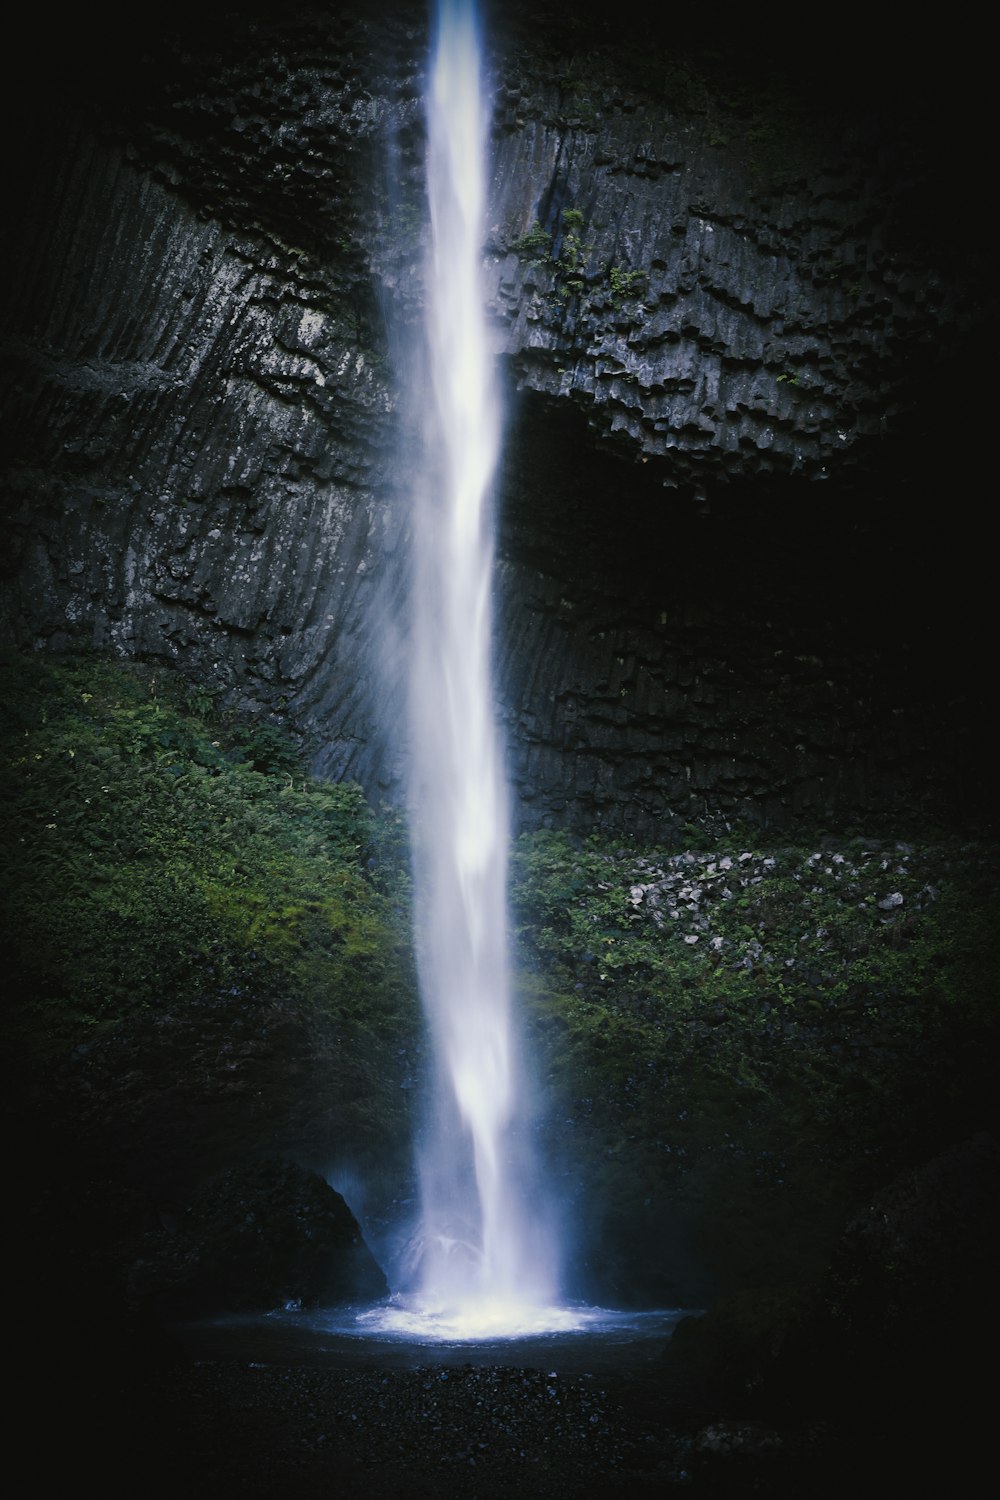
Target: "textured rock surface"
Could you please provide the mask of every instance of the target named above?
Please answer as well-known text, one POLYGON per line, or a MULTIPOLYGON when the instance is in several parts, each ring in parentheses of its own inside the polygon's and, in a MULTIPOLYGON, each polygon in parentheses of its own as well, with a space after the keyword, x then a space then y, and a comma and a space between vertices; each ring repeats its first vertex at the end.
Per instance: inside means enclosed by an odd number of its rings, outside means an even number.
POLYGON ((135 1309, 190 1317, 251 1310, 265 1311, 290 1303, 329 1306, 352 1301, 376 1301, 389 1292, 386 1280, 363 1240, 360 1227, 343 1198, 318 1175, 281 1161, 267 1161, 221 1173, 177 1215, 161 1214, 158 1226, 146 1233, 127 1271, 128 1303, 135 1309))
MULTIPOLYGON (((961 392, 978 381, 995 314, 982 245, 950 228, 975 164, 954 161, 955 140, 974 148, 975 133, 876 73, 814 76, 788 40, 688 31, 677 40, 641 16, 595 24, 513 5, 497 18, 495 122, 485 286, 511 404, 501 487, 499 654, 512 774, 524 821, 650 828, 734 813, 773 823, 899 807, 971 812, 980 794, 982 698, 975 655, 982 568, 949 525, 930 540, 920 519, 965 483, 975 420, 961 392), (961 612, 939 607, 959 568, 964 576, 961 612)), ((195 679, 300 729, 316 770, 385 791, 398 782, 401 636, 405 634, 406 482, 416 436, 408 337, 419 326, 423 211, 420 90, 426 40, 423 5, 342 6, 228 15, 223 7, 145 24, 112 59, 87 25, 49 53, 56 95, 24 106, 10 192, 19 208, 8 245, 3 353, 7 398, 5 637, 36 650, 83 646, 178 660, 195 679)))
MULTIPOLYGON (((671 80, 657 97, 639 97, 622 89, 621 73, 581 60, 581 72, 552 82, 535 73, 507 103, 497 141, 489 287, 504 328, 503 346, 525 384, 581 404, 598 433, 627 438, 629 451, 669 458, 663 481, 694 490, 758 474, 843 475, 865 459, 865 441, 887 431, 906 403, 904 354, 921 343, 969 328, 977 310, 972 294, 947 288, 925 255, 899 238, 894 213, 902 146, 882 152, 872 126, 813 114, 795 93, 758 106, 752 86, 738 99, 705 100, 696 113, 671 107, 671 80), (550 236, 551 249, 516 248, 534 223, 550 236)), ((675 96, 691 92, 696 77, 682 72, 675 96)))

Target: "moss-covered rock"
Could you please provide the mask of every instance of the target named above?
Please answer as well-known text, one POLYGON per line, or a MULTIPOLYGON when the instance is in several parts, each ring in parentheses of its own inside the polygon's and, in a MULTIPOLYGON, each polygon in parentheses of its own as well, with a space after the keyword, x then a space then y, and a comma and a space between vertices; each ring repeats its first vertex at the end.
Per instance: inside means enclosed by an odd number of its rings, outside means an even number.
MULTIPOLYGON (((553 1159, 577 1211, 586 1278, 606 1276, 626 1246, 634 1297, 678 1301, 677 1271, 688 1300, 805 1282, 820 1273, 844 1224, 887 1179, 951 1141, 990 1125, 991 1065, 996 1026, 991 952, 998 872, 995 846, 950 836, 819 833, 810 843, 764 842, 758 831, 720 827, 685 846, 660 848, 546 832, 523 835, 515 850, 514 892, 523 994, 537 1062, 552 1099, 553 1159)), ((614 1296, 630 1290, 621 1265, 609 1282, 614 1296)))

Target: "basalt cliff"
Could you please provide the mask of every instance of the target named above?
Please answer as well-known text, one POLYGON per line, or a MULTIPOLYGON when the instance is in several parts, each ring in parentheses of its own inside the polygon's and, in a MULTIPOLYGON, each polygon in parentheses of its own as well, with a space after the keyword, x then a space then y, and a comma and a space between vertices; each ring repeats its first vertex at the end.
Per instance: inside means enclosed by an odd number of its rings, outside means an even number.
MULTIPOLYGON (((996 309, 984 239, 958 223, 978 172, 975 77, 960 102, 944 57, 933 88, 885 42, 854 46, 834 37, 820 56, 788 30, 576 14, 516 5, 496 9, 488 33, 495 102, 483 282, 506 400, 503 461, 497 487, 497 658, 499 697, 520 824, 649 832, 737 816, 771 827, 918 808, 930 818, 977 814, 983 794, 981 643, 986 628, 985 561, 973 528, 981 385, 996 309)), ((423 179, 424 6, 340 4, 202 9, 103 34, 99 14, 37 43, 46 79, 24 90, 9 127, 4 339, 5 426, 3 635, 17 647, 172 661, 207 692, 294 729, 315 772, 391 798, 399 784, 410 472, 419 430, 419 341, 426 234, 423 179)))

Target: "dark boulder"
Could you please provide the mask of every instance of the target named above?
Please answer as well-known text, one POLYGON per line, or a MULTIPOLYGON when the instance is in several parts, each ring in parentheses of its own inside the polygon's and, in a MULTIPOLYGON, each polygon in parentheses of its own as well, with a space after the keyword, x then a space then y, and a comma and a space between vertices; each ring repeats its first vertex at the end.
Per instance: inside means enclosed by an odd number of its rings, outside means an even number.
POLYGON ((955 1485, 964 1468, 971 1472, 990 1424, 983 1360, 993 1348, 999 1321, 995 1271, 997 1206, 1000 1201, 1000 1145, 983 1132, 896 1176, 845 1228, 822 1279, 809 1287, 750 1290, 717 1303, 702 1317, 681 1320, 663 1357, 664 1379, 691 1407, 721 1411, 734 1420, 776 1421, 799 1431, 820 1421, 828 1444, 830 1494, 848 1493, 859 1484, 926 1482, 934 1475, 955 1485))
POLYGON ((359 1225, 344 1199, 318 1174, 292 1164, 268 1160, 242 1168, 231 1168, 204 1186, 180 1214, 163 1213, 158 1228, 145 1234, 128 1271, 128 1296, 135 1308, 151 1307, 163 1315, 181 1317, 266 1310, 292 1302, 306 1306, 376 1300, 389 1292, 386 1281, 363 1239, 359 1225))
POLYGON ((720 1299, 703 1315, 686 1317, 677 1324, 662 1361, 691 1405, 720 1408, 741 1417, 786 1414, 797 1405, 791 1393, 802 1394, 799 1382, 806 1351, 815 1339, 818 1300, 814 1292, 782 1287, 746 1290, 720 1299))
POLYGON ((1000 1146, 992 1136, 982 1132, 894 1179, 847 1228, 834 1253, 823 1287, 823 1303, 834 1346, 854 1372, 851 1384, 854 1395, 887 1390, 920 1393, 946 1386, 952 1398, 961 1389, 974 1390, 981 1349, 992 1347, 999 1305, 996 1286, 997 1210, 1000 1199, 1000 1146))

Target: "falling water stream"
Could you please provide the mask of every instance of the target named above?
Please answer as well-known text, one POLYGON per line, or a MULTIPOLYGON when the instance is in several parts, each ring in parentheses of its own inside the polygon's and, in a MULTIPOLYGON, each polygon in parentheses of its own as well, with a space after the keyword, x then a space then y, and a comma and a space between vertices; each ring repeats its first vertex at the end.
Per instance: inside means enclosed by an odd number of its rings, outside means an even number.
POLYGON ((555 1243, 546 1226, 529 1139, 510 989, 506 900, 508 823, 506 789, 494 706, 492 668, 493 482, 502 420, 480 287, 488 121, 476 10, 473 0, 439 0, 427 94, 427 192, 430 227, 426 298, 425 462, 414 483, 414 545, 409 726, 411 743, 410 811, 413 842, 416 936, 421 989, 435 1056, 433 1097, 418 1155, 422 1221, 411 1245, 413 1286, 397 1316, 429 1329, 505 1332, 553 1323, 557 1290, 555 1243))
POLYGON ((530 1341, 535 1348, 585 1333, 591 1347, 662 1338, 678 1312, 622 1313, 566 1300, 560 1285, 561 1255, 551 1192, 533 1147, 534 1109, 512 1001, 508 941, 508 805, 492 673, 494 484, 502 421, 481 286, 489 118, 475 0, 438 0, 426 99, 429 235, 421 393, 424 457, 413 476, 413 559, 409 669, 410 816, 415 896, 415 935, 421 992, 435 1061, 427 1118, 418 1146, 420 1217, 392 1296, 383 1305, 322 1318, 322 1333, 483 1349, 494 1360, 530 1341))

